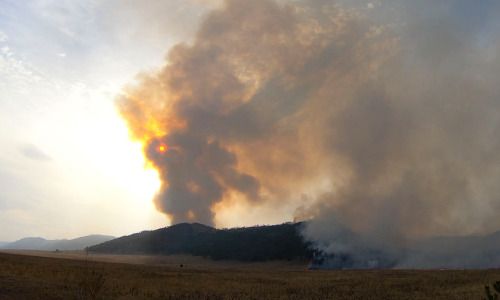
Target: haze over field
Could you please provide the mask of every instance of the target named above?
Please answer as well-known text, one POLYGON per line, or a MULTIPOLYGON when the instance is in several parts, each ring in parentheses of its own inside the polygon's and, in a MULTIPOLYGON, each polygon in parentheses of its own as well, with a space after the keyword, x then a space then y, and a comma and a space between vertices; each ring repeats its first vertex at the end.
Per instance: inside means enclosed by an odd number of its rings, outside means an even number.
MULTIPOLYGON (((7 116, 0 140, 12 152, 0 155, 0 179, 10 187, 0 194, 0 225, 11 224, 12 232, 2 233, 1 240, 36 230, 61 235, 92 230, 116 235, 171 223, 194 222, 220 227, 276 223, 293 220, 309 220, 302 234, 326 253, 345 253, 359 259, 363 267, 374 249, 378 257, 390 257, 405 265, 425 264, 439 245, 439 255, 453 258, 452 251, 466 257, 469 243, 441 244, 432 238, 447 236, 484 235, 500 230, 500 138, 500 88, 496 80, 500 74, 500 4, 496 1, 419 1, 229 0, 225 1, 85 2, 79 6, 63 2, 30 2, 26 8, 45 8, 39 24, 58 24, 58 35, 67 35, 67 44, 61 43, 58 58, 65 60, 75 55, 71 65, 80 71, 69 71, 57 64, 46 64, 27 48, 34 45, 13 36, 13 43, 39 63, 45 75, 36 74, 7 44, 3 49, 1 78, 7 78, 1 97, 52 108, 43 118, 58 120, 35 133, 17 128, 16 115, 34 128, 39 119, 5 99, 0 114, 7 116), (71 217, 73 228, 62 230, 56 225, 71 217), (43 217, 54 203, 64 207, 50 213, 50 221, 43 217), (31 102, 35 94, 47 102, 31 102), (61 88, 60 95, 50 89, 55 86, 61 88), (48 169, 50 176, 37 180, 48 169), (37 88, 50 94, 39 95, 37 88), (68 121, 78 114, 78 121, 68 121)), ((1 43, 11 43, 14 16, 26 11, 18 3, 6 1, 6 21, 0 21, 1 43)))

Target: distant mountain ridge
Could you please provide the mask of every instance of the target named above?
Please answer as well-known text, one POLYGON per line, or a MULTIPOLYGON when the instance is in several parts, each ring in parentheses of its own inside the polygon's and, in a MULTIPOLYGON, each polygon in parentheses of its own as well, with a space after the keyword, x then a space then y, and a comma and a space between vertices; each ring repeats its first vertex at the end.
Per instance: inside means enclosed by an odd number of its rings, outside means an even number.
POLYGON ((247 227, 248 228, 217 229, 197 223, 190 224, 182 223, 152 231, 145 231, 111 240, 95 246, 89 247, 89 251, 99 253, 122 254, 151 254, 158 255, 187 254, 206 257, 217 260, 261 261, 278 260, 309 259, 312 255, 309 243, 303 241, 300 231, 303 225, 302 223, 287 223, 279 225, 247 227))
POLYGON ((43 238, 37 237, 32 237, 24 238, 14 242, 2 244, 0 244, 0 249, 21 250, 28 250, 51 251, 59 250, 63 251, 76 250, 82 250, 88 247, 108 241, 114 239, 114 236, 100 235, 90 235, 86 236, 73 239, 47 240, 43 238))

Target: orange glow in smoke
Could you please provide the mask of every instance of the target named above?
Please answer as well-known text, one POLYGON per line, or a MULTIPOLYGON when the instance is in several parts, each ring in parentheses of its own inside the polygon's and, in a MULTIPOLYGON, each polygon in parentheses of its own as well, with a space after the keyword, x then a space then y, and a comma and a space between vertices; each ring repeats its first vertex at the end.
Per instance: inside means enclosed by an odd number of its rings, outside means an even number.
POLYGON ((165 144, 161 144, 157 147, 157 151, 160 153, 164 153, 168 150, 168 146, 165 144))

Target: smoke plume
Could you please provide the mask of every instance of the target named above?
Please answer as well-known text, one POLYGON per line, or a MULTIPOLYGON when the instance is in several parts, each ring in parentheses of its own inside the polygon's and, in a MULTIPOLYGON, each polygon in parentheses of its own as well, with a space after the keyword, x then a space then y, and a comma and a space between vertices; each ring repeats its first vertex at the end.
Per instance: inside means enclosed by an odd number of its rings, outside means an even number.
POLYGON ((435 236, 493 232, 500 228, 500 141, 497 137, 500 127, 500 60, 496 52, 500 44, 500 8, 494 0, 473 4, 467 1, 389 1, 368 3, 323 1, 229 0, 205 17, 193 42, 176 46, 169 52, 165 66, 159 71, 141 75, 137 83, 128 87, 117 103, 133 136, 144 143, 147 158, 160 174, 162 186, 155 199, 158 209, 169 215, 173 222, 192 221, 214 224, 218 208, 241 202, 251 207, 296 206, 296 218, 312 218, 303 234, 327 252, 365 253, 363 248, 377 249, 394 258, 415 241, 435 236))

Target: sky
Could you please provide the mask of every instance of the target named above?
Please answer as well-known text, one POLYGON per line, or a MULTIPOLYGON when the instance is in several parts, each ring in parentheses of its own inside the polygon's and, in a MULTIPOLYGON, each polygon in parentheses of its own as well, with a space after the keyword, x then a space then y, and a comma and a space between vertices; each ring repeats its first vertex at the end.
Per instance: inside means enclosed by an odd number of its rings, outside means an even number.
POLYGON ((146 168, 140 144, 131 141, 125 123, 116 111, 114 100, 124 85, 130 83, 139 72, 157 67, 163 60, 168 48, 177 41, 189 41, 203 13, 217 3, 206 1, 92 1, 35 0, 31 1, 0 0, 0 149, 0 240, 9 241, 28 236, 42 236, 46 238, 69 238, 94 233, 118 235, 165 226, 169 221, 155 209, 151 200, 159 185, 156 171, 146 168))
POLYGON ((26 1, 0 0, 0 240, 8 241, 27 236, 67 238, 95 233, 121 235, 180 222, 198 222, 218 227, 244 226, 308 220, 303 236, 328 253, 344 252, 365 257, 368 248, 392 254, 411 248, 415 242, 434 237, 489 234, 500 230, 500 139, 500 90, 497 79, 500 75, 500 5, 498 1, 432 0, 337 0, 174 0, 164 1, 102 0, 72 1, 38 0, 26 1))

